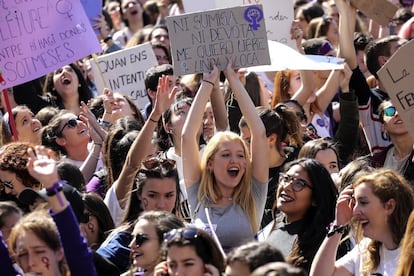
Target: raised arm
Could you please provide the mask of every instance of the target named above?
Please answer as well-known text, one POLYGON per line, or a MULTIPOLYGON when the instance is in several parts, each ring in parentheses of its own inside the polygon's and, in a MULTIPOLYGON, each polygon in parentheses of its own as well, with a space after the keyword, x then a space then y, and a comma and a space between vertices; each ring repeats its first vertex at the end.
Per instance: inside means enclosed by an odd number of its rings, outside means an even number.
POLYGON ((29 147, 28 152, 30 157, 27 166, 29 173, 41 183, 43 184, 47 191, 49 205, 52 212, 52 216, 58 229, 68 265, 72 275, 97 275, 93 260, 93 254, 87 246, 86 241, 80 232, 79 226, 75 216, 61 188, 59 188, 59 178, 57 170, 56 162, 51 156, 51 151, 46 150, 44 147, 36 146, 36 154, 29 147))
MULTIPOLYGON (((335 263, 337 249, 343 234, 339 231, 331 231, 330 229, 328 236, 324 240, 313 260, 309 276, 352 276, 353 274, 341 266, 336 266, 335 263)), ((353 203, 353 187, 346 187, 341 193, 338 198, 336 208, 336 216, 333 225, 340 226, 346 226, 350 221, 352 217, 353 203)))
POLYGON ((351 69, 354 70, 358 65, 357 61, 356 54, 353 43, 354 34, 356 22, 356 8, 352 7, 349 0, 335 0, 336 5, 339 13, 339 37, 340 51, 341 55, 346 61, 351 69))
POLYGON ((159 81, 154 107, 151 113, 137 137, 129 149, 127 157, 120 174, 118 180, 114 183, 115 187, 115 191, 121 208, 125 208, 127 195, 131 191, 134 177, 140 167, 141 163, 147 156, 148 149, 151 144, 153 134, 157 126, 159 120, 164 111, 171 105, 174 100, 177 89, 175 86, 172 91, 169 91, 168 80, 169 82, 168 76, 162 76, 159 81))
POLYGON ((229 62, 225 71, 225 74, 229 82, 231 88, 236 98, 242 113, 250 130, 251 136, 251 142, 250 147, 252 167, 252 176, 261 183, 268 183, 268 170, 269 166, 267 157, 268 153, 268 144, 264 125, 257 113, 254 105, 244 86, 240 81, 236 72, 232 68, 232 62, 229 62))
POLYGON ((198 134, 202 121, 205 107, 212 91, 213 91, 214 86, 218 85, 219 72, 217 67, 213 64, 213 69, 210 74, 204 73, 203 76, 203 80, 191 106, 182 130, 181 148, 183 149, 181 153, 183 165, 183 169, 184 181, 187 188, 190 187, 201 179, 201 170, 198 139, 198 134))
POLYGON ((316 101, 318 106, 322 112, 324 112, 331 102, 333 98, 337 92, 339 87, 339 79, 341 75, 341 70, 332 70, 328 78, 325 83, 316 93, 316 101))

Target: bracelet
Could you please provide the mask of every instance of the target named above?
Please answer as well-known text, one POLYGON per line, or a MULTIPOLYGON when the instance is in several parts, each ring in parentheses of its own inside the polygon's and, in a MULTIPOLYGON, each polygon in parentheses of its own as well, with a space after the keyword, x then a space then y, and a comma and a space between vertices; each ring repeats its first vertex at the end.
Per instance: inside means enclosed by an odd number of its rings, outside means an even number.
POLYGON ((337 233, 342 234, 344 233, 347 227, 346 225, 335 225, 331 224, 327 229, 328 231, 327 236, 328 238, 332 236, 337 233))
POLYGON ((214 88, 215 84, 214 83, 208 80, 204 80, 203 78, 203 82, 204 82, 211 84, 214 88))
POLYGON ((158 123, 158 121, 151 118, 149 118, 150 121, 156 123, 158 123))
POLYGON ((103 39, 104 44, 105 43, 106 43, 113 38, 111 37, 113 36, 109 36, 103 39))
POLYGON ((59 202, 61 206, 64 206, 63 200, 59 193, 59 192, 63 190, 63 185, 68 183, 64 180, 59 180, 55 182, 52 187, 46 188, 46 195, 49 197, 54 196, 56 195, 59 202))
POLYGON ((102 120, 101 119, 100 124, 104 127, 109 128, 111 124, 109 122, 102 120))

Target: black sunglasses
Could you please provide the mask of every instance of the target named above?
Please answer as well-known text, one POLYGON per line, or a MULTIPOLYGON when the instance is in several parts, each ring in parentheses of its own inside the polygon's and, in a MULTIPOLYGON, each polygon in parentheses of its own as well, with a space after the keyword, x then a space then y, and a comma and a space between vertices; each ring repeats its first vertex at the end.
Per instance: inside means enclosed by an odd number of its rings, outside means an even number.
POLYGON ((158 169, 162 167, 168 170, 169 170, 173 169, 176 165, 176 164, 175 160, 170 159, 166 159, 157 157, 152 157, 148 159, 147 159, 142 162, 142 166, 146 169, 149 170, 153 170, 158 169))
POLYGON ((164 234, 164 241, 168 243, 174 239, 179 239, 179 240, 183 239, 190 240, 194 239, 198 237, 198 229, 196 228, 183 228, 179 229, 174 229, 164 234))
POLYGON ((138 247, 142 246, 145 242, 149 240, 149 238, 147 234, 143 233, 138 233, 135 237, 135 243, 138 247))
POLYGON ((10 189, 11 190, 15 189, 14 188, 14 186, 12 182, 13 181, 4 181, 0 180, 0 189, 1 191, 5 189, 6 188, 10 189))
POLYGON ((292 176, 284 173, 280 173, 279 176, 279 183, 283 185, 284 186, 288 183, 292 183, 291 187, 293 191, 298 192, 302 191, 305 187, 307 187, 312 190, 313 190, 313 187, 306 182, 305 180, 298 178, 292 176))
POLYGON ((78 120, 76 119, 71 119, 67 121, 62 128, 58 133, 58 136, 61 136, 62 133, 65 128, 66 127, 68 126, 70 128, 75 128, 78 124, 78 120))

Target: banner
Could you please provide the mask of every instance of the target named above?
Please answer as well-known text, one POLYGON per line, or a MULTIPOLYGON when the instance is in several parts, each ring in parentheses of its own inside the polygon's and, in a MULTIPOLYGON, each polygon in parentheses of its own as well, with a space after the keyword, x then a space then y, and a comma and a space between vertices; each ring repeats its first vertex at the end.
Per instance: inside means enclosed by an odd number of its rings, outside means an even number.
POLYGON ((182 75, 203 72, 211 71, 211 61, 213 61, 220 70, 224 70, 226 67, 230 58, 233 60, 233 67, 236 68, 270 64, 270 60, 266 30, 264 19, 263 10, 261 5, 248 5, 250 6, 236 7, 225 9, 219 9, 196 13, 192 13, 176 16, 171 16, 167 17, 167 24, 169 31, 174 70, 176 75, 182 75))
POLYGON ((93 53, 102 51, 99 43, 79 0, 0 0, 0 66, 5 82, 2 89, 14 86, 37 78, 93 53))
POLYGON ((149 102, 145 87, 145 74, 148 69, 158 64, 150 43, 146 43, 140 45, 100 56, 96 60, 91 59, 90 62, 95 79, 95 83, 99 94, 102 94, 104 88, 106 87, 114 92, 118 92, 124 95, 131 97, 134 102, 140 109, 144 109, 145 105, 149 102))

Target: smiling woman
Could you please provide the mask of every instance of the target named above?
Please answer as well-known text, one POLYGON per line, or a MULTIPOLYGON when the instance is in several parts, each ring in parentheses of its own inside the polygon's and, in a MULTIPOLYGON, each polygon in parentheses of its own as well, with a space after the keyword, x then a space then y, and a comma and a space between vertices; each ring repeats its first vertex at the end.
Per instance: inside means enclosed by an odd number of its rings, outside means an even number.
MULTIPOLYGON (((32 111, 26 106, 21 105, 13 108, 12 111, 12 115, 15 122, 18 140, 16 141, 24 142, 28 142, 36 144, 40 144, 41 132, 41 128, 42 126, 39 120, 35 119, 32 111)), ((6 113, 3 117, 1 121, 0 128, 1 137, 0 138, 0 146, 6 144, 15 140, 13 136, 9 113, 6 113)))

